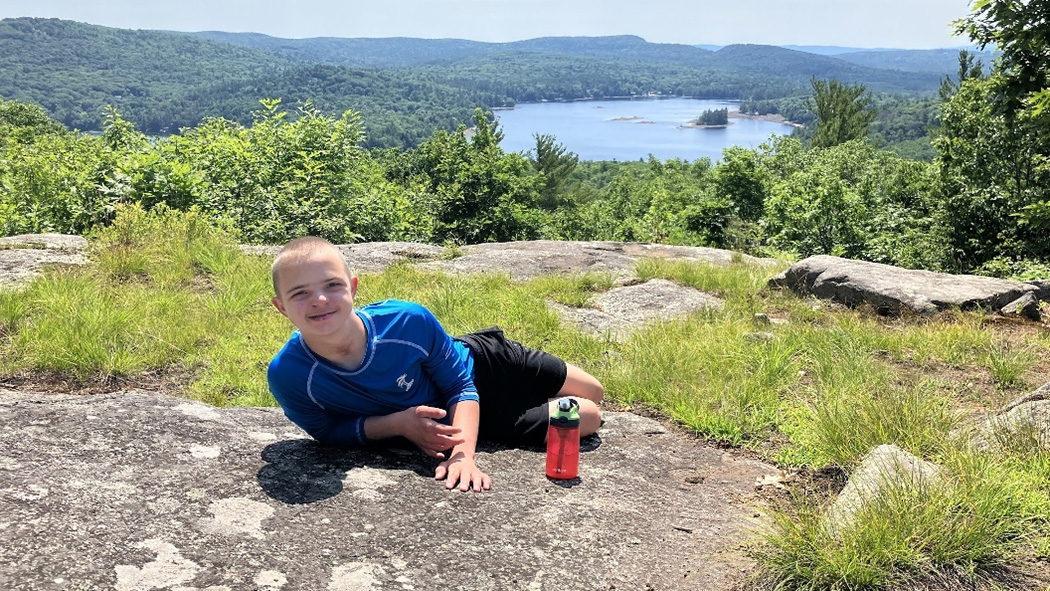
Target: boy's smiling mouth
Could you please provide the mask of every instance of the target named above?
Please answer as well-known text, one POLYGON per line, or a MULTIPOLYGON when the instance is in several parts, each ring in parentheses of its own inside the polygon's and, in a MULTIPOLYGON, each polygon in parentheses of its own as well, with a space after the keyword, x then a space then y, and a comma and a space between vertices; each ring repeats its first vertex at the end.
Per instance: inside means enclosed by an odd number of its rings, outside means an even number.
POLYGON ((322 321, 327 319, 336 313, 336 311, 331 311, 315 315, 308 316, 309 319, 315 321, 322 321))

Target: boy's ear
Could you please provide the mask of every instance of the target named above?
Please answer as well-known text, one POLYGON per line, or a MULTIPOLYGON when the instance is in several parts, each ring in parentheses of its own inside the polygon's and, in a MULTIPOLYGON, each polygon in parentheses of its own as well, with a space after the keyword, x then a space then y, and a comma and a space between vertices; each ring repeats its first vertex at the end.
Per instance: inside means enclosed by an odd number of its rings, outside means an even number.
POLYGON ((287 317, 287 313, 285 309, 282 301, 277 297, 273 297, 271 301, 275 308, 283 315, 287 317))
POLYGON ((356 297, 356 295, 358 284, 358 278, 356 275, 350 278, 350 283, 351 297, 352 299, 356 297))

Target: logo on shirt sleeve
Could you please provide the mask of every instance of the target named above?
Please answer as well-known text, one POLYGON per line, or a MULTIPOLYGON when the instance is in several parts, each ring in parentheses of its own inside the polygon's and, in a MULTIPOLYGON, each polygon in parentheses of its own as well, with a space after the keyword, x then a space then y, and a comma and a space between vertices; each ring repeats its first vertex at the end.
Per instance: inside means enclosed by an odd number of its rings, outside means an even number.
POLYGON ((407 374, 403 374, 397 379, 396 383, 397 387, 406 391, 409 391, 414 383, 415 379, 409 380, 407 378, 407 374))

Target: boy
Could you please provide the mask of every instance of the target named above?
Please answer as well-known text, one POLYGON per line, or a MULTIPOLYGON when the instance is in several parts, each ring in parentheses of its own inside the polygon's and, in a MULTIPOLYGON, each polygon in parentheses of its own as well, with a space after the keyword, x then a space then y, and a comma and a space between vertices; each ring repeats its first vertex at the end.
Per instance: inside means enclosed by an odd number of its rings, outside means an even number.
POLYGON ((532 350, 504 338, 500 329, 489 329, 455 339, 449 336, 430 312, 416 303, 389 300, 354 309, 358 280, 349 270, 340 250, 321 238, 303 237, 288 243, 278 254, 271 269, 275 295, 271 303, 298 328, 268 367, 269 387, 288 418, 321 443, 361 445, 400 436, 406 438, 430 456, 442 460, 435 470, 435 480, 445 480, 446 488, 478 491, 490 489, 491 479, 474 463, 477 437, 514 444, 543 444, 552 400, 564 396, 575 396, 580 402, 581 436, 594 433, 602 421, 598 407, 605 390, 593 376, 547 353, 532 350))

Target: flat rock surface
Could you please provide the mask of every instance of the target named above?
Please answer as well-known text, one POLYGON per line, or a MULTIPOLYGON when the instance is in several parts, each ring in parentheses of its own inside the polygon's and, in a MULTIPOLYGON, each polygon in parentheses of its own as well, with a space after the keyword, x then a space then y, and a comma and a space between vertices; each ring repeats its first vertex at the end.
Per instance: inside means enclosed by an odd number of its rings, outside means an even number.
POLYGON ((52 265, 82 265, 88 263, 88 258, 81 252, 89 246, 87 240, 82 237, 59 234, 32 234, 4 237, 0 239, 0 289, 12 287, 28 281, 37 275, 46 267, 52 265))
MULTIPOLYGON (((734 259, 734 252, 712 248, 616 242, 542 241, 491 243, 461 247, 462 255, 455 258, 424 263, 423 267, 455 273, 470 272, 495 272, 508 273, 514 280, 525 280, 548 274, 597 272, 610 273, 622 280, 634 276, 634 267, 639 259, 648 258, 670 259, 724 265, 730 264, 734 259)), ((758 264, 778 264, 775 260, 736 255, 743 261, 758 264)))
POLYGON ((667 280, 653 279, 640 284, 618 287, 598 295, 593 300, 594 307, 586 308, 571 307, 552 302, 548 303, 564 320, 575 325, 585 332, 601 336, 607 334, 615 340, 624 340, 635 330, 651 322, 671 319, 701 310, 721 310, 725 304, 723 300, 695 289, 681 286, 667 280))
POLYGON ((882 264, 850 260, 823 254, 804 259, 770 280, 770 286, 787 288, 801 294, 810 294, 822 299, 828 299, 851 306, 869 304, 884 313, 898 313, 909 311, 926 314, 950 308, 999 310, 1025 293, 1036 291, 1036 285, 973 275, 955 275, 919 270, 910 270, 882 264))
POLYGON ((493 490, 482 494, 450 492, 432 480, 433 462, 415 450, 355 451, 317 446, 273 408, 216 408, 195 402, 138 391, 81 397, 0 391, 0 588, 7 590, 82 589, 213 591, 281 589, 291 591, 444 589, 727 589, 742 578, 749 565, 733 547, 755 521, 747 504, 757 478, 777 470, 667 432, 657 422, 628 413, 609 413, 599 436, 585 439, 579 480, 562 487, 544 478, 542 450, 482 448, 478 461, 494 478, 493 490))
MULTIPOLYGON (((633 270, 638 259, 649 258, 669 259, 727 265, 736 259, 754 264, 777 265, 777 260, 752 257, 714 248, 652 244, 590 241, 561 241, 539 240, 501 243, 490 243, 462 246, 453 251, 444 247, 417 243, 385 242, 339 245, 351 266, 357 272, 379 272, 393 264, 406 262, 417 263, 420 267, 454 274, 488 272, 506 273, 516 280, 528 280, 545 274, 599 272, 610 273, 621 279, 634 276, 633 270)), ((250 254, 272 257, 280 250, 278 246, 245 246, 241 249, 250 254)))
MULTIPOLYGON (((437 259, 444 255, 446 251, 443 247, 425 244, 408 242, 377 242, 343 245, 338 245, 354 273, 373 273, 380 272, 395 264, 416 262, 437 259)), ((273 259, 280 250, 281 246, 242 245, 241 250, 246 253, 273 259)))

